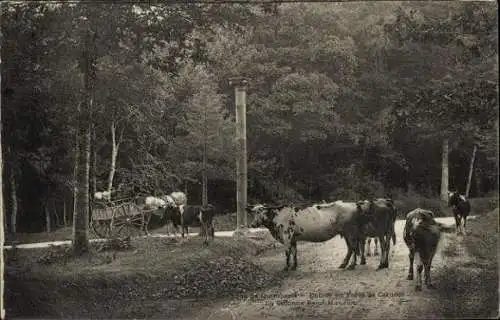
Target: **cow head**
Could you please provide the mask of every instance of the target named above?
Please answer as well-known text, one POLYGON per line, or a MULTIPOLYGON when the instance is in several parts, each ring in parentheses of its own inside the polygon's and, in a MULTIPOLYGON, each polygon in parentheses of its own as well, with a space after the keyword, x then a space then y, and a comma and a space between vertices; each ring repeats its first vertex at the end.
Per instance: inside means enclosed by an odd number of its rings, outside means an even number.
POLYGON ((434 219, 434 215, 432 211, 418 208, 411 212, 407 215, 407 219, 408 221, 409 219, 411 228, 409 229, 410 233, 414 231, 418 228, 422 226, 425 228, 435 223, 434 219))
POLYGON ((460 195, 458 192, 454 191, 452 192, 448 192, 448 205, 449 207, 458 205, 460 201, 460 195))
POLYGON ((365 214, 371 214, 374 208, 374 203, 373 201, 365 200, 361 200, 363 201, 358 201, 356 204, 358 211, 365 214))
POLYGON ((260 226, 264 226, 268 227, 272 226, 272 222, 274 218, 278 213, 282 209, 286 206, 284 205, 277 206, 273 206, 255 205, 252 211, 254 214, 254 218, 252 222, 249 226, 252 228, 256 228, 260 226))

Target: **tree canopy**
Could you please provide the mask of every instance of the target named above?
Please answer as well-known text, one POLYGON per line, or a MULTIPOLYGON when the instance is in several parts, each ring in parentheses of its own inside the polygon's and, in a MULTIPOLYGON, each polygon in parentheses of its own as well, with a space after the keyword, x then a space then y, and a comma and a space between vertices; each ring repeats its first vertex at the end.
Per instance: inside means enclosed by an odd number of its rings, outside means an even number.
POLYGON ((2 100, 5 197, 9 213, 10 176, 15 177, 22 229, 36 228, 43 216, 41 206, 51 199, 59 206, 71 196, 78 109, 84 98, 85 54, 92 54, 95 77, 91 115, 95 134, 95 188, 106 189, 113 146, 111 126, 120 142, 113 186, 121 192, 167 193, 187 187, 190 202, 200 203, 203 142, 208 144, 208 176, 216 192, 210 192, 210 201, 234 211, 236 193, 227 192, 235 186, 234 96, 228 80, 235 75, 248 77, 247 119, 249 199, 255 201, 353 199, 409 191, 435 196, 439 193, 441 139, 450 138, 450 187, 464 192, 473 145, 479 146, 471 194, 477 197, 497 188, 498 104, 498 23, 496 2, 415 2, 211 4, 207 3, 145 4, 12 2, 2 5, 2 100))

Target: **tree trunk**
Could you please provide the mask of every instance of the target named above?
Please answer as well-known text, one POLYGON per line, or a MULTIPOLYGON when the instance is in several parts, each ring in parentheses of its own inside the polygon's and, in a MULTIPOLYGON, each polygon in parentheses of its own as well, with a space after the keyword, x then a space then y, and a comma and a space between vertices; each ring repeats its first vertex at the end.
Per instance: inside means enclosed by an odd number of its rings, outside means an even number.
POLYGON ((440 197, 442 201, 447 201, 448 197, 449 185, 449 171, 448 154, 449 152, 448 139, 443 139, 442 144, 442 169, 441 184, 440 197))
POLYGON ((66 199, 64 199, 63 204, 63 222, 65 228, 68 224, 67 218, 66 205, 66 199))
POLYGON ((97 168, 97 158, 96 141, 96 137, 95 126, 96 125, 92 124, 91 141, 91 148, 92 152, 91 157, 92 161, 91 162, 91 188, 90 192, 92 197, 97 191, 97 180, 96 176, 97 168))
POLYGON ((10 173, 11 196, 12 207, 11 211, 10 222, 10 232, 12 233, 16 233, 17 231, 17 218, 18 210, 17 191, 17 187, 15 177, 14 168, 11 168, 10 173))
POLYGON ((474 144, 473 152, 471 158, 467 182, 465 196, 467 199, 469 196, 470 188, 471 186, 472 176, 474 169, 474 164, 477 150, 477 146, 475 145, 474 144))
POLYGON ((279 173, 278 177, 279 177, 278 192, 278 196, 281 200, 281 198, 285 193, 285 182, 286 184, 285 177, 286 157, 284 148, 282 148, 280 155, 280 164, 279 173))
MULTIPOLYGON (((78 128, 76 128, 75 136, 74 157, 74 162, 73 183, 73 212, 72 216, 74 221, 74 217, 77 213, 77 196, 78 190, 77 186, 78 182, 78 178, 79 156, 79 149, 80 141, 78 130, 78 128)), ((80 109, 80 107, 77 108, 80 109)))
POLYGON ((108 179, 108 185, 107 190, 111 196, 113 181, 116 170, 116 163, 120 144, 122 139, 124 127, 122 129, 119 137, 117 141, 116 134, 116 122, 113 121, 113 122, 110 128, 111 129, 112 145, 112 150, 110 168, 108 179))
POLYGON ((90 160, 90 126, 82 124, 81 133, 80 137, 82 138, 80 142, 78 173, 76 204, 76 213, 73 219, 73 249, 76 256, 88 251, 89 240, 88 238, 89 218, 89 182, 90 160))
POLYGON ((51 220, 51 218, 50 211, 48 207, 48 203, 47 201, 44 205, 44 209, 46 221, 46 232, 49 233, 52 231, 51 220))
MULTIPOLYGON (((0 101, 0 219, 3 221, 0 225, 0 249, 2 253, 0 256, 0 266, 2 266, 2 272, 0 272, 0 319, 5 319, 4 300, 4 274, 3 270, 4 262, 4 229, 4 224, 6 220, 4 217, 3 191, 3 179, 2 175, 3 169, 2 143, 1 133, 3 129, 2 127, 1 112, 1 98, 0 101)), ((0 75, 1 73, 1 57, 0 59, 0 75)), ((1 83, 1 76, 0 79, 0 88, 2 88, 1 83)))
POLYGON ((55 220, 55 224, 54 226, 56 229, 60 227, 60 219, 58 214, 56 202, 54 200, 53 203, 53 209, 55 220))

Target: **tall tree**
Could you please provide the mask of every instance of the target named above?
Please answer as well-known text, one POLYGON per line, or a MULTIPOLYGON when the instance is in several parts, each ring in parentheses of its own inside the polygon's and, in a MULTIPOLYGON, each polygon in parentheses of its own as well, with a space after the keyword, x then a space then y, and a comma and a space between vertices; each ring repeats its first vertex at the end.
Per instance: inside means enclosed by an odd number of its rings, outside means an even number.
MULTIPOLYGON (((2 103, 0 98, 0 218, 2 221, 0 227, 0 249, 3 254, 4 238, 4 224, 5 218, 4 213, 3 190, 3 165, 2 144, 3 146, 2 135, 3 128, 2 121, 2 103)), ((2 267, 2 271, 0 275, 0 318, 5 319, 4 300, 4 274, 3 270, 4 262, 4 255, 2 254, 0 258, 0 264, 2 267)), ((0 74, 3 69, 2 60, 0 55, 0 74)), ((0 29, 0 41, 3 41, 3 34, 0 29)), ((0 76, 0 90, 2 87, 2 82, 0 76)))

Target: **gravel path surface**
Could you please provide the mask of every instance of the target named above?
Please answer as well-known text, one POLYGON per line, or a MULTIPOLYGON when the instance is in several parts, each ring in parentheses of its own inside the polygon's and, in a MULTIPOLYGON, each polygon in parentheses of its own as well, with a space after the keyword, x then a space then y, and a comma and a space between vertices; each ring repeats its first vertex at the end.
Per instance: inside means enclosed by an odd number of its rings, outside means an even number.
MULTIPOLYGON (((415 292, 415 282, 406 280, 408 268, 408 250, 403 240, 404 221, 398 220, 396 224, 397 243, 393 247, 391 242, 390 264, 388 269, 376 271, 379 256, 367 257, 367 264, 362 266, 358 265, 354 271, 337 269, 346 253, 345 241, 339 237, 323 243, 298 243, 298 270, 288 273, 281 287, 262 291, 252 295, 225 301, 200 309, 192 319, 302 319, 306 318, 323 319, 376 319, 433 318, 442 302, 435 293, 424 286, 422 292, 415 292)), ((258 259, 257 263, 270 273, 280 273, 284 263, 284 253, 274 253, 258 259)), ((450 239, 450 234, 444 234, 433 262, 433 273, 447 262, 440 252, 450 239)), ((453 218, 437 218, 440 222, 450 225, 454 224, 453 218)), ((460 255, 466 255, 465 251, 460 255)), ((448 303, 454 303, 451 299, 448 303)))

